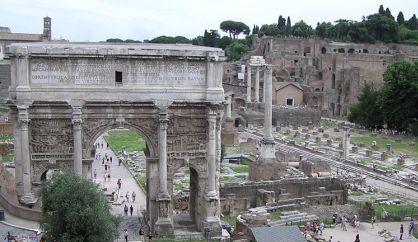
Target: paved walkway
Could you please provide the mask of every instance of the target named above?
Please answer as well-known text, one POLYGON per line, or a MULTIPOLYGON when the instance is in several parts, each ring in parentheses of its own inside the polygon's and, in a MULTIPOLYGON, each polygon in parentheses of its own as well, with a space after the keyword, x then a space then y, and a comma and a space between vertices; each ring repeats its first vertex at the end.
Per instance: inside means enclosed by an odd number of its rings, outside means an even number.
MULTIPOLYGON (((15 236, 19 236, 21 238, 31 238, 34 240, 27 240, 30 241, 37 241, 39 238, 38 234, 39 228, 39 223, 18 218, 11 215, 5 211, 5 221, 0 221, 0 241, 8 241, 4 239, 8 232, 15 236)), ((1 207, 0 205, 0 209, 4 209, 1 207)))
MULTIPOLYGON (((399 230, 401 222, 391 222, 381 223, 375 224, 374 228, 373 230, 370 223, 362 222, 360 226, 358 234, 352 226, 347 226, 347 231, 343 231, 340 225, 335 228, 330 229, 330 228, 324 230, 323 237, 328 240, 331 236, 333 237, 332 242, 338 242, 336 241, 345 242, 353 242, 357 234, 361 235, 360 236, 360 241, 375 242, 382 242, 386 239, 378 235, 378 232, 385 229, 398 238, 399 238, 399 230)), ((409 225, 407 221, 403 222, 404 227, 404 233, 402 241, 413 242, 417 242, 418 240, 413 237, 408 237, 408 227, 409 225)))
POLYGON ((122 163, 119 167, 117 157, 110 148, 107 148, 107 144, 103 136, 102 136, 95 142, 100 145, 96 150, 96 158, 92 165, 93 173, 96 169, 97 178, 92 180, 96 183, 100 184, 100 186, 107 189, 106 193, 112 193, 113 191, 119 194, 118 202, 119 200, 122 205, 111 205, 112 214, 122 216, 121 231, 120 239, 123 239, 124 230, 128 228, 129 239, 130 241, 134 239, 139 240, 138 233, 140 227, 139 218, 140 215, 139 210, 146 210, 146 195, 143 190, 139 187, 134 178, 126 167, 122 163), (131 204, 134 210, 132 216, 131 216, 129 211, 127 216, 124 215, 124 209, 125 203, 130 208, 131 204), (109 173, 109 168, 107 173, 106 173, 104 164, 109 164, 110 168, 110 181, 108 178, 104 179, 105 174, 109 173), (102 158, 106 156, 110 158, 112 156, 112 162, 102 164, 102 158), (118 193, 117 179, 122 179, 122 183, 121 188, 118 193), (136 198, 135 202, 132 201, 132 192, 136 192, 136 198), (129 193, 129 202, 127 202, 125 196, 128 191, 129 193), (103 149, 101 146, 103 143, 103 149))

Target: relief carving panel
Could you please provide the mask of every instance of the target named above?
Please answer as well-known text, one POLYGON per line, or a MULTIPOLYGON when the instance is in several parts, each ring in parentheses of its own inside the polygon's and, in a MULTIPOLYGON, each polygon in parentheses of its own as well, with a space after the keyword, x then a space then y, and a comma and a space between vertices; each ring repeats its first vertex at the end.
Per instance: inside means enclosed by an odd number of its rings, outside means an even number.
POLYGON ((44 119, 32 119, 29 124, 31 133, 30 138, 30 145, 32 149, 32 153, 63 153, 65 154, 72 153, 73 143, 73 129, 72 124, 70 119, 52 119, 48 120, 44 119))

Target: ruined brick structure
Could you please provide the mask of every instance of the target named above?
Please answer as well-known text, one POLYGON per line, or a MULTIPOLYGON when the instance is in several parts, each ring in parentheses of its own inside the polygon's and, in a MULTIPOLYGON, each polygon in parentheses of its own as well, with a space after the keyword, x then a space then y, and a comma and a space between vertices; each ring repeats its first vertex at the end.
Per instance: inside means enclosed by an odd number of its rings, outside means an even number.
POLYGON ((223 213, 231 213, 248 209, 249 208, 258 206, 257 201, 260 195, 260 189, 268 191, 275 195, 274 201, 279 202, 284 199, 304 198, 307 204, 317 205, 318 204, 330 205, 337 204, 346 204, 348 195, 344 182, 337 178, 325 177, 323 178, 288 178, 280 180, 256 182, 241 183, 243 184, 233 183, 223 184, 220 189, 221 201, 221 208, 223 213))
MULTIPOLYGON (((383 74, 389 64, 399 60, 414 61, 418 60, 418 47, 414 46, 395 44, 384 44, 346 43, 317 39, 306 39, 290 37, 283 38, 263 36, 259 38, 254 35, 252 51, 241 60, 237 65, 248 62, 250 56, 263 56, 266 62, 273 65, 273 82, 296 82, 303 86, 304 92, 304 103, 310 107, 320 110, 323 116, 334 117, 345 117, 348 113, 348 107, 355 102, 365 83, 370 83, 376 88, 380 88, 383 84, 383 74)), ((233 68, 229 68, 230 73, 224 73, 224 78, 234 77, 233 68)), ((259 86, 263 86, 261 77, 259 86)))

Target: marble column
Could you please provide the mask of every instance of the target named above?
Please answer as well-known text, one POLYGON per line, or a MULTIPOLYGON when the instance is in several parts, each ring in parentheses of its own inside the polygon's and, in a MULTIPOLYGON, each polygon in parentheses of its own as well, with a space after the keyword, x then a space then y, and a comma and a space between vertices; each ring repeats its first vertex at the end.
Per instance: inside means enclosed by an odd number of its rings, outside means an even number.
POLYGON ((23 195, 23 167, 21 155, 21 149, 20 130, 21 132, 20 126, 20 122, 17 117, 14 121, 14 134, 15 138, 14 141, 14 152, 15 170, 15 174, 16 190, 17 194, 19 197, 23 195))
POLYGON ((162 108, 162 110, 159 114, 158 144, 158 148, 159 164, 158 163, 159 181, 158 193, 156 199, 158 206, 158 216, 157 220, 155 224, 155 232, 158 234, 174 234, 174 229, 171 217, 172 210, 171 209, 171 197, 168 192, 167 183, 167 139, 168 117, 167 113, 166 108, 162 108))
POLYGON ((349 127, 344 126, 343 129, 343 159, 346 160, 348 155, 348 151, 349 141, 350 143, 349 138, 349 131, 350 131, 349 127))
POLYGON ((82 176, 82 128, 81 107, 73 107, 73 116, 72 120, 73 126, 74 146, 73 150, 74 150, 73 154, 75 155, 73 157, 74 161, 74 171, 77 175, 82 176))
POLYGON ((208 130, 209 134, 208 135, 207 158, 207 164, 208 162, 207 171, 207 189, 206 193, 207 197, 217 197, 216 186, 215 188, 216 180, 216 136, 217 138, 216 129, 216 119, 217 115, 216 114, 213 110, 209 110, 208 117, 208 126, 209 124, 208 130))
POLYGON ((256 66, 255 85, 255 102, 258 103, 260 101, 259 96, 259 90, 260 86, 259 77, 259 71, 260 67, 258 66, 256 66))
POLYGON ((251 85, 252 87, 251 78, 251 67, 252 66, 248 65, 247 72, 247 92, 246 101, 247 103, 251 103, 251 85))
POLYGON ((265 97, 264 108, 265 106, 264 115, 264 139, 269 140, 273 140, 272 129, 272 69, 271 65, 266 65, 264 68, 264 81, 265 97))
POLYGON ((272 132, 272 65, 264 65, 264 85, 266 90, 265 94, 264 111, 264 136, 261 142, 261 158, 265 161, 274 161, 275 157, 274 138, 272 132))
POLYGON ((228 96, 227 97, 227 118, 230 119, 232 118, 232 96, 230 95, 228 96))
POLYGON ((158 138, 159 172, 159 193, 160 197, 163 196, 169 196, 167 185, 167 136, 168 120, 167 113, 165 112, 159 114, 159 131, 158 138))
POLYGON ((31 177, 31 170, 29 144, 29 132, 28 128, 29 124, 29 117, 27 107, 18 107, 19 116, 20 132, 20 142, 21 140, 20 150, 21 154, 20 155, 22 167, 23 181, 23 196, 32 196, 31 177))

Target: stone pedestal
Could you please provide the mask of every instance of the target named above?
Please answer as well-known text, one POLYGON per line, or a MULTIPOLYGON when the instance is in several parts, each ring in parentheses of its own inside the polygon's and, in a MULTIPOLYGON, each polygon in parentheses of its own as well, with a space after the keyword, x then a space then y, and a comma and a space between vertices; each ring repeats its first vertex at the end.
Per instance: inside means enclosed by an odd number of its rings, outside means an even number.
POLYGON ((392 145, 391 144, 388 144, 386 145, 387 151, 390 155, 391 154, 393 153, 392 149, 392 145))
POLYGON ((212 196, 208 194, 208 195, 205 196, 206 208, 206 217, 202 223, 202 231, 204 235, 205 238, 210 238, 217 237, 221 236, 222 232, 222 228, 220 222, 219 216, 217 213, 219 206, 220 206, 219 201, 219 197, 217 196, 212 196))
POLYGON ((380 161, 381 160, 382 161, 386 161, 388 158, 388 156, 386 152, 382 152, 381 155, 380 161))
POLYGON ((156 200, 158 205, 158 218, 154 226, 154 231, 156 235, 170 235, 174 234, 174 228, 173 223, 171 217, 171 197, 167 194, 159 194, 156 200))
POLYGON ((226 119, 223 125, 221 136, 222 143, 225 145, 235 145, 239 143, 238 134, 238 132, 234 125, 234 120, 230 119, 226 119))

